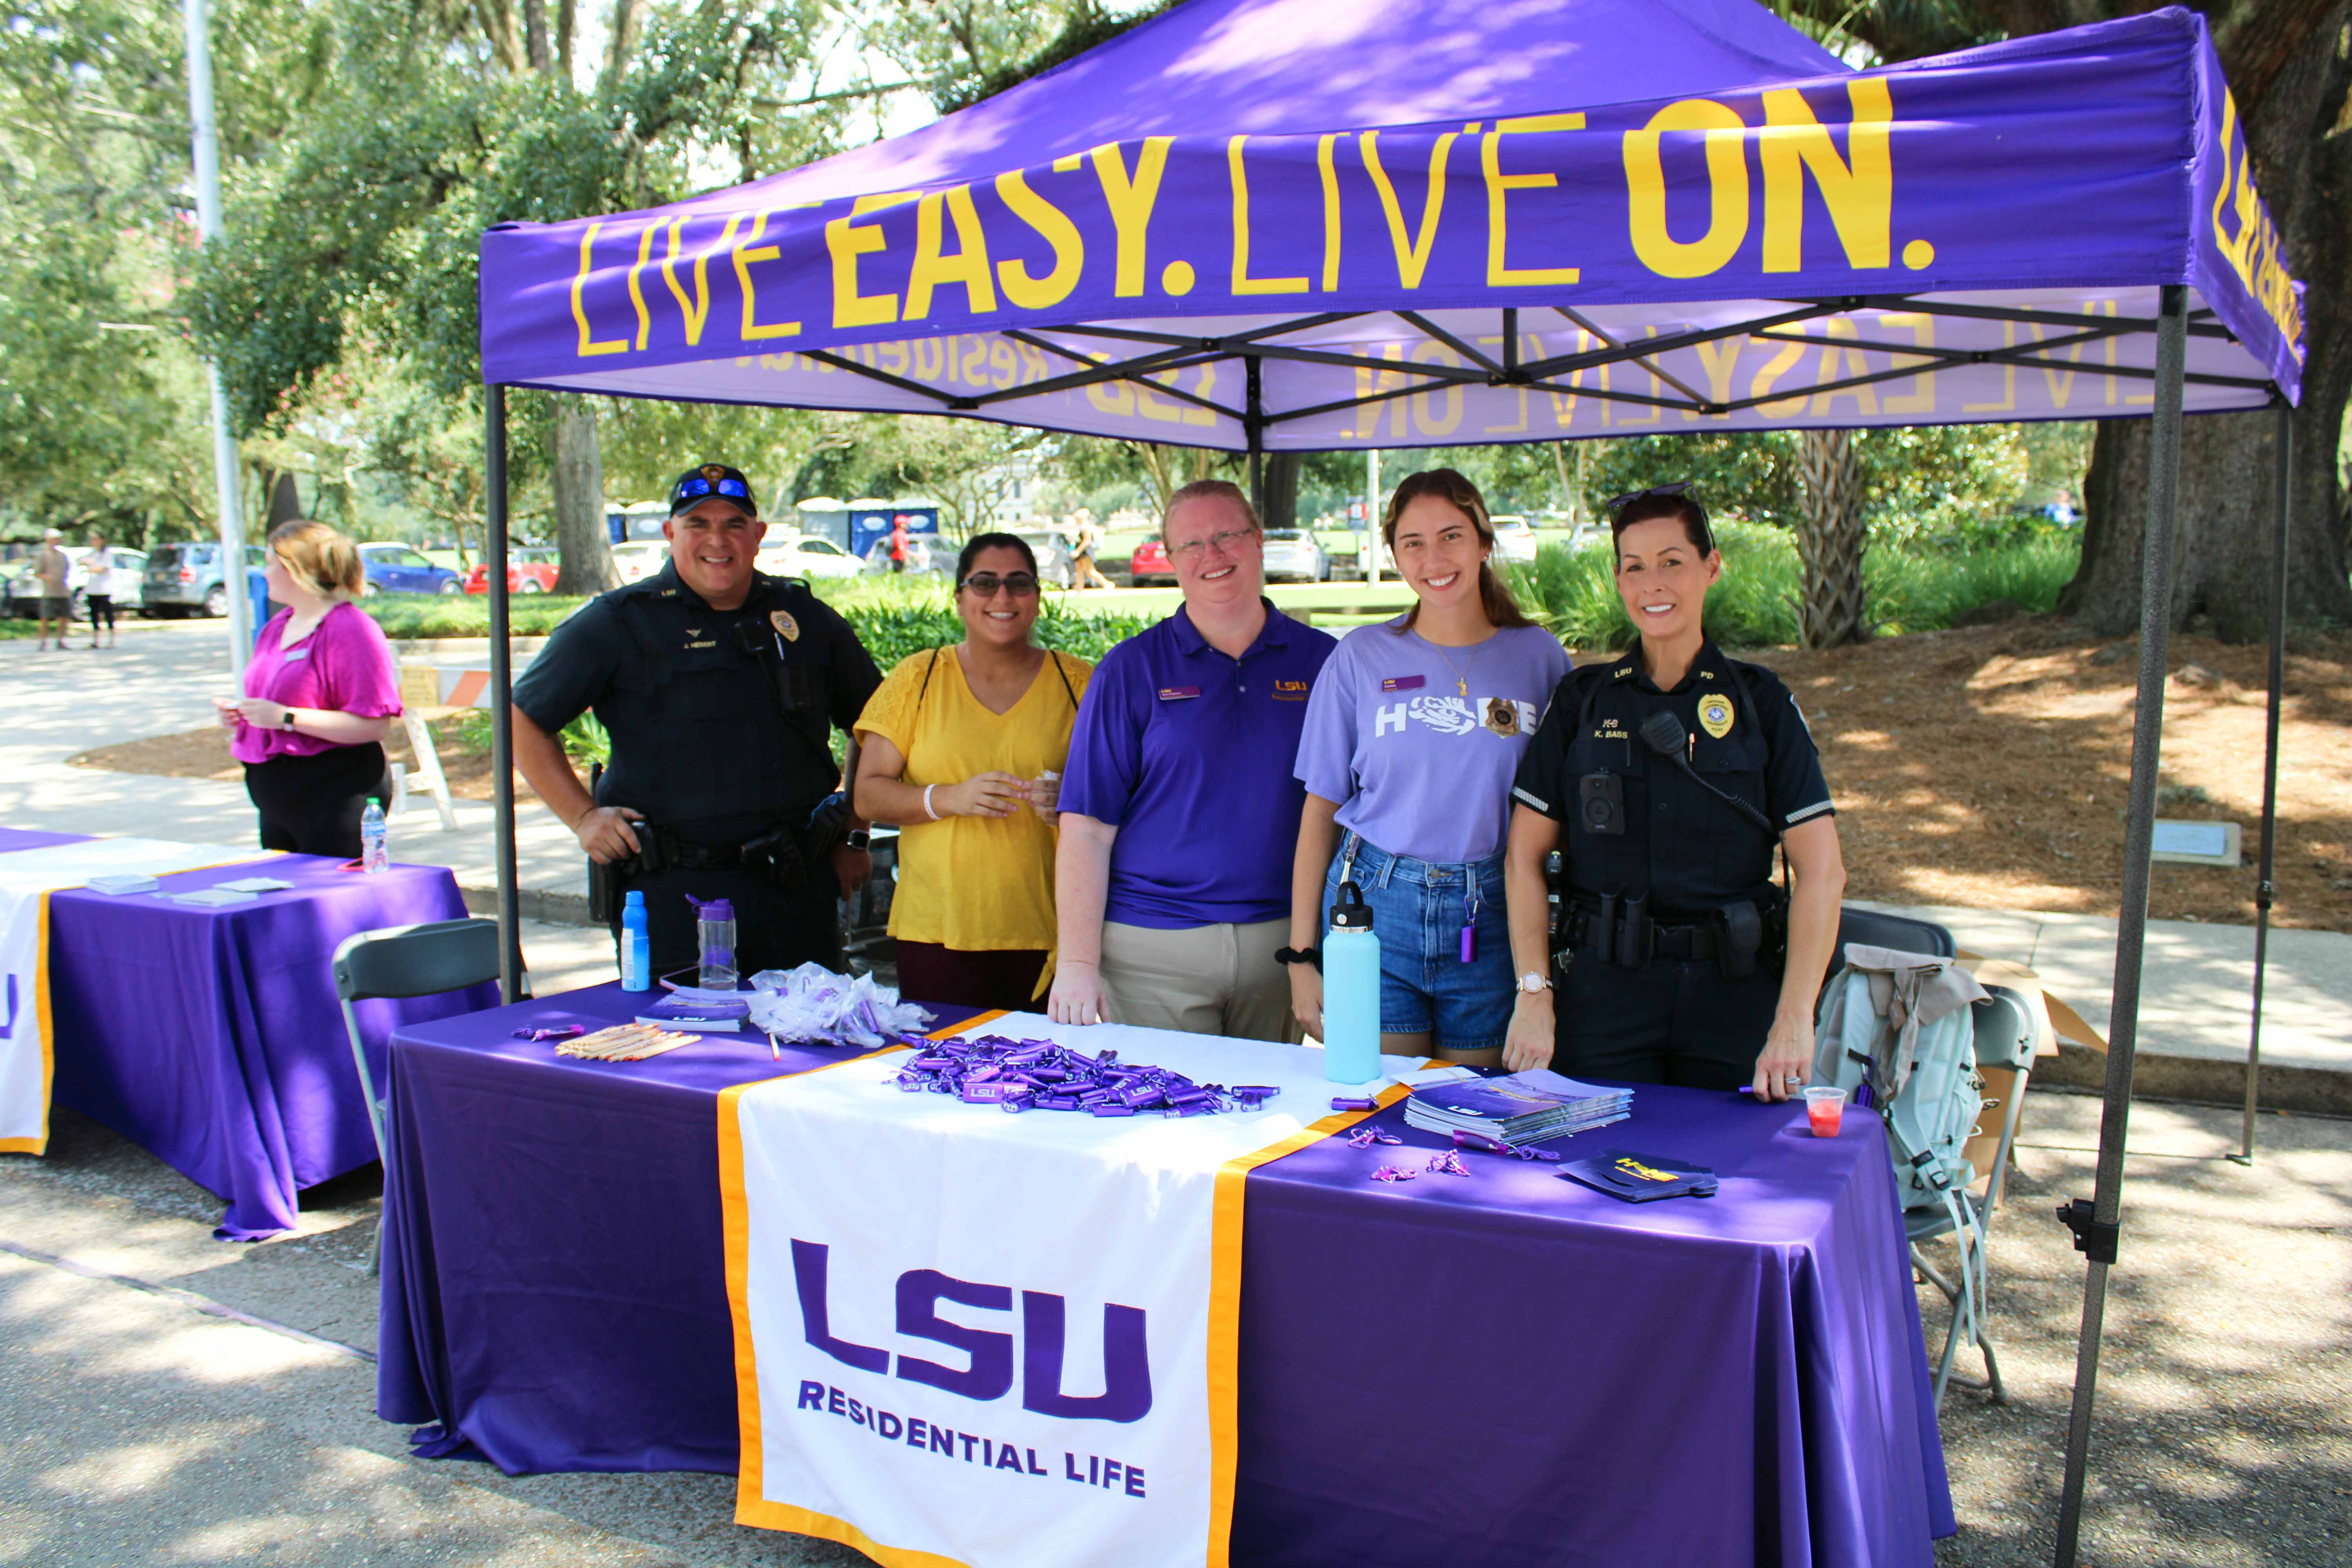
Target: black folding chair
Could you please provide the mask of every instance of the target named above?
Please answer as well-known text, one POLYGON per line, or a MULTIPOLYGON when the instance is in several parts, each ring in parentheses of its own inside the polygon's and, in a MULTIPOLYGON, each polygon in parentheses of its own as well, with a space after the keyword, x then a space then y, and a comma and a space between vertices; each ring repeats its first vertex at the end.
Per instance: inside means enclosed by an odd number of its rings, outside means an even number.
MULTIPOLYGON (((362 1000, 424 996, 465 989, 499 978, 499 925, 496 920, 470 918, 360 932, 341 942, 331 960, 333 979, 380 1157, 389 1171, 385 1105, 375 1088, 353 1008, 362 1000)), ((382 1219, 368 1272, 373 1276, 381 1260, 382 1219)))
POLYGON ((1855 943, 1948 958, 1957 956, 1957 943, 1948 929, 1923 920, 1842 905, 1836 949, 1828 973, 1832 977, 1846 965, 1846 945, 1855 943))

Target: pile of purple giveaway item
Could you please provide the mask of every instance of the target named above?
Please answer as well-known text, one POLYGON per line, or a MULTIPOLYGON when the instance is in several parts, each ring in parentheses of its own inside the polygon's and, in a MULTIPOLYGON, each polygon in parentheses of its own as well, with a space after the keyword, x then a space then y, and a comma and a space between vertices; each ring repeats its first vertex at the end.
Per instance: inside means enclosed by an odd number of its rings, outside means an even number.
POLYGON ((1008 1113, 1036 1110, 1086 1112, 1103 1119, 1151 1114, 1178 1117, 1255 1110, 1280 1092, 1278 1087, 1200 1084, 1171 1069, 1122 1062, 1110 1048, 1095 1057, 1049 1040, 1019 1040, 995 1036, 936 1040, 910 1034, 898 1037, 917 1053, 903 1064, 895 1082, 901 1091, 950 1094, 970 1104, 992 1104, 1008 1113))

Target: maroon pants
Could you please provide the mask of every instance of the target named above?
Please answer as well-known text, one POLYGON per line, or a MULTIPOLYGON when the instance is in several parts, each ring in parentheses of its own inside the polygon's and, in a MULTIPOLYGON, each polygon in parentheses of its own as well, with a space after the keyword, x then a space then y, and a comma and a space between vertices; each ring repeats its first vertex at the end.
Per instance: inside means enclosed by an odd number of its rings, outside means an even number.
POLYGON ((1047 955, 1044 950, 966 951, 900 939, 895 943, 900 996, 912 1001, 1012 1011, 1031 1010, 1037 982, 1047 955))

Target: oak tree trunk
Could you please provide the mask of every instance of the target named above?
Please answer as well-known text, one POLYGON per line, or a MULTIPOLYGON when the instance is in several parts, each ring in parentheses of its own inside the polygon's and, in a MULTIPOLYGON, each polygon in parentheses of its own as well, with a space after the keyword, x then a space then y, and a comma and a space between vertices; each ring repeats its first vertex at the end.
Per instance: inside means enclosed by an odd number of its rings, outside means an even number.
POLYGON ((616 582, 611 555, 596 418, 593 405, 583 395, 556 393, 554 396, 553 454, 551 479, 560 564, 555 592, 563 595, 592 595, 604 591, 616 582))
MULTIPOLYGON (((2352 376, 2352 0, 2339 0, 2294 48, 2264 46, 2254 58, 2240 58, 2268 36, 2216 29, 2245 123, 2259 190, 2283 234, 2290 269, 2305 284, 2305 352, 2301 403, 2294 413, 2289 565, 2289 620, 2352 622, 2352 589, 2347 580, 2347 508, 2337 462, 2352 376)), ((2266 636, 2269 622, 2275 414, 2265 412, 2194 416, 2184 421, 2179 537, 2170 616, 2176 629, 2193 616, 2208 616, 2217 636, 2250 641, 2266 636)), ((2138 626, 2149 441, 2147 420, 2103 422, 2085 481, 2085 529, 2082 565, 2060 598, 2060 608, 2105 636, 2128 633, 2138 626)), ((2270 10, 2240 7, 2255 23, 2291 20, 2307 6, 2281 4, 2270 10)))
POLYGON ((1802 645, 1814 649, 1865 641, 1869 633, 1864 618, 1863 480, 1850 430, 1807 430, 1801 432, 1800 447, 1805 508, 1796 532, 1802 574, 1799 632, 1802 645))
POLYGON ((1297 527, 1297 500, 1305 455, 1292 450, 1266 454, 1263 468, 1263 525, 1268 530, 1297 527))

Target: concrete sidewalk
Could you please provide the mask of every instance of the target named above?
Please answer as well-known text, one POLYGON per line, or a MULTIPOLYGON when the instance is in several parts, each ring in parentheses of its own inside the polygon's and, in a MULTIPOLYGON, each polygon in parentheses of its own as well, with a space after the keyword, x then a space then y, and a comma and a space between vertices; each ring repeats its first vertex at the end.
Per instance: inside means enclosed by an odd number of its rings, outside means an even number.
MULTIPOLYGON (((86 749, 195 727, 213 717, 207 695, 228 689, 224 634, 209 622, 155 629, 112 651, 35 654, 26 644, 0 645, 0 676, 11 690, 10 722, 0 733, 0 822, 10 826, 240 843, 252 841, 254 813, 240 784, 104 773, 66 766, 63 759, 86 749)), ((2231 1102, 2241 1092, 2251 1001, 2252 928, 2158 921, 2150 924, 2141 1016, 2139 1090, 2149 1095, 2231 1102)), ((2352 934, 2285 929, 2273 931, 2263 1039, 2265 1102, 2294 1110, 2352 1111, 2352 934)), ((1933 921, 1952 929, 1964 949, 2027 964, 2097 1030, 2107 1030, 2116 922, 2084 914, 1868 905, 1933 921)), ((556 925, 585 918, 585 865, 572 834, 528 798, 518 808, 518 858, 524 915, 555 922, 539 929, 541 944, 552 943, 556 925)), ((457 832, 443 832, 427 805, 394 818, 390 837, 395 859, 451 867, 475 909, 495 908, 495 849, 489 805, 457 801, 457 832)), ((2042 1073, 2042 1081, 2097 1084, 2105 1068, 2097 1054, 2072 1048, 2042 1073)), ((584 947, 566 948, 568 973, 587 974, 584 947)))

